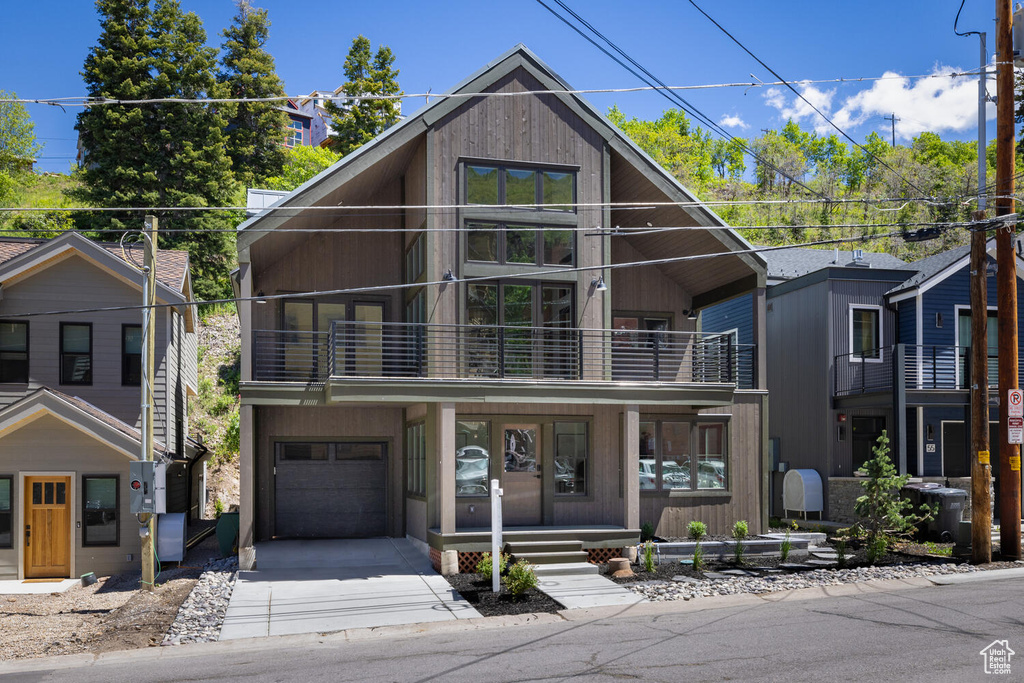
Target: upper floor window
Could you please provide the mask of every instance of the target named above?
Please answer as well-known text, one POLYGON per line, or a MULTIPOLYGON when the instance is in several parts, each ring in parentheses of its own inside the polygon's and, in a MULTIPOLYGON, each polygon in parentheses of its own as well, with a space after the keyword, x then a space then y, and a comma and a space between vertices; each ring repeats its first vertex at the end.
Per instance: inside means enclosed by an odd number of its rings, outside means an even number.
POLYGON ((574 236, 572 230, 548 228, 537 226, 473 221, 467 223, 467 260, 481 262, 505 264, 520 264, 544 266, 574 266, 574 236))
POLYGON ((66 384, 88 385, 92 384, 92 325, 87 323, 60 323, 60 384, 66 384))
POLYGON ((129 386, 141 386, 142 332, 142 326, 125 324, 122 327, 122 385, 129 386))
POLYGON ((293 147, 302 145, 304 140, 303 123, 299 121, 289 121, 286 139, 286 146, 293 147))
POLYGON ((0 383, 27 383, 29 374, 28 363, 28 322, 0 322, 0 383))
POLYGON ((881 361, 881 306, 852 306, 850 310, 850 338, 851 360, 881 361))
POLYGON ((575 172, 547 169, 470 163, 465 165, 465 195, 467 204, 486 205, 544 205, 536 208, 559 211, 573 211, 575 199, 575 172))

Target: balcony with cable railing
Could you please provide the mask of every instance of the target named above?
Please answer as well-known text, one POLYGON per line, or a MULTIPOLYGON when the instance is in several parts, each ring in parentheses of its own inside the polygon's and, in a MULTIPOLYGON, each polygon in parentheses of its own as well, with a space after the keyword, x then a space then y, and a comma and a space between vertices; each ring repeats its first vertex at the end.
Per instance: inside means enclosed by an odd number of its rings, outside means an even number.
POLYGON ((488 326, 334 321, 326 332, 259 330, 252 332, 252 374, 255 382, 316 384, 334 380, 445 381, 571 382, 724 385, 732 389, 754 389, 756 373, 755 345, 736 344, 729 335, 688 332, 646 332, 556 327, 488 326))

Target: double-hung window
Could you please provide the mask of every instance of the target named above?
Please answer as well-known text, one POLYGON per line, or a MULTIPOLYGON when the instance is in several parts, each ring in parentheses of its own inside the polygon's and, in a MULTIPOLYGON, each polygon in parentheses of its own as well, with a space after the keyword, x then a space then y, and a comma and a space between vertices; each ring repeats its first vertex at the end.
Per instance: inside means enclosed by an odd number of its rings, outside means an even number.
POLYGON ((856 362, 865 361, 881 361, 881 339, 882 335, 881 320, 881 306, 850 306, 850 338, 851 360, 856 362))
POLYGON ((60 323, 60 383, 66 385, 92 385, 92 325, 87 323, 60 323))
POLYGON ((13 514, 12 509, 13 477, 9 475, 0 476, 0 548, 9 548, 13 547, 13 514))
POLYGON ((20 322, 0 321, 0 383, 27 383, 29 375, 28 332, 28 322, 20 322))

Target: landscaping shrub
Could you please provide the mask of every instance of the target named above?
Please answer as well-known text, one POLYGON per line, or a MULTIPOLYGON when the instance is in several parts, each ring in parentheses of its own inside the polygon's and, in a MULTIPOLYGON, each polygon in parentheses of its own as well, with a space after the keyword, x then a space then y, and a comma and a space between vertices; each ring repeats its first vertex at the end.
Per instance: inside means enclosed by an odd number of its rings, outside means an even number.
POLYGON ((847 542, 845 538, 839 538, 836 542, 837 563, 839 568, 845 568, 847 560, 846 554, 847 542))
POLYGON ((641 525, 641 529, 640 538, 641 542, 645 542, 649 541, 653 539, 655 534, 655 528, 653 524, 649 522, 645 522, 641 525))
POLYGON ((707 526, 702 522, 694 520, 687 525, 687 531, 690 538, 699 542, 707 533, 707 526))
POLYGON ((732 531, 732 535, 736 542, 734 548, 735 564, 742 564, 744 548, 742 541, 747 535, 748 531, 748 523, 744 520, 740 520, 734 523, 732 531))
POLYGON ((506 589, 513 596, 518 597, 524 594, 528 590, 536 587, 538 583, 537 577, 531 564, 524 559, 520 559, 508 569, 507 574, 502 578, 506 589))
POLYGON ((655 571, 654 550, 654 543, 649 540, 644 543, 643 550, 643 564, 645 571, 653 573, 655 571))
POLYGON ((702 571, 705 567, 704 552, 699 540, 694 547, 693 556, 693 569, 696 571, 702 571))
POLYGON ((792 544, 790 538, 790 532, 787 528, 785 535, 785 537, 780 546, 780 554, 781 562, 786 562, 792 548, 792 544))
MULTIPOLYGON (((492 575, 493 567, 491 553, 485 552, 475 568, 476 573, 489 577, 492 575)), ((507 568, 508 556, 504 553, 499 553, 499 574, 504 574, 507 568)))

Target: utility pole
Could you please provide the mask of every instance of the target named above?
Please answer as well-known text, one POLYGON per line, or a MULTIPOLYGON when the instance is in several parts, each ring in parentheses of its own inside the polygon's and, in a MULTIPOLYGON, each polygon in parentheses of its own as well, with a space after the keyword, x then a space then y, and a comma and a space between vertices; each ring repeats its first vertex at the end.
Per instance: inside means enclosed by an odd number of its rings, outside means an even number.
MULTIPOLYGON (((996 230, 998 323, 998 384, 1000 403, 1000 445, 998 475, 999 482, 1000 550, 1004 560, 1021 559, 1021 473, 1019 444, 1009 444, 1008 415, 1008 392, 1018 387, 1017 299, 1015 254, 1013 244, 1014 227, 1007 225, 996 230)), ((997 60, 997 109, 996 216, 1008 215, 1014 212, 1014 103, 1014 89, 1011 0, 996 0, 997 60)))
POLYGON ((901 120, 895 116, 894 112, 889 116, 883 117, 884 120, 891 122, 892 126, 892 148, 895 149, 895 123, 901 120))
MULTIPOLYGON (((145 219, 144 244, 143 328, 142 383, 142 425, 143 460, 153 462, 154 424, 154 400, 153 389, 155 381, 155 300, 156 280, 155 276, 157 243, 158 221, 156 217, 147 215, 145 219)), ((142 585, 148 590, 153 591, 155 582, 154 560, 155 514, 143 513, 140 517, 140 522, 146 527, 141 539, 142 585)))
MULTIPOLYGON (((972 316, 971 357, 971 502, 971 560, 977 564, 991 562, 991 470, 989 441, 987 299, 987 232, 982 228, 975 227, 971 233, 970 280, 970 296, 972 316)), ((978 112, 978 208, 973 217, 975 221, 985 221, 987 204, 986 189, 986 71, 987 57, 986 34, 982 32, 978 34, 980 42, 980 62, 978 112)))

